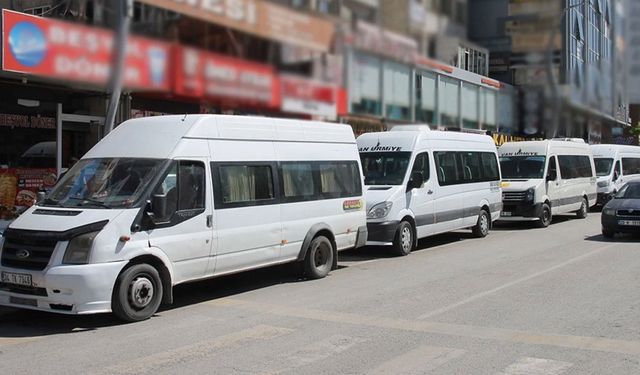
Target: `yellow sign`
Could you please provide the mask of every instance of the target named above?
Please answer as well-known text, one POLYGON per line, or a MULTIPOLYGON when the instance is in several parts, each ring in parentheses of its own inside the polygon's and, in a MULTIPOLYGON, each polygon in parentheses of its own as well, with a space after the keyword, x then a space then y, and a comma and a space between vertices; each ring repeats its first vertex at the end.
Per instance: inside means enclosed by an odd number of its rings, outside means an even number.
POLYGON ((361 199, 356 199, 358 200, 348 200, 343 202, 343 210, 345 211, 358 210, 362 209, 363 205, 363 203, 361 199))

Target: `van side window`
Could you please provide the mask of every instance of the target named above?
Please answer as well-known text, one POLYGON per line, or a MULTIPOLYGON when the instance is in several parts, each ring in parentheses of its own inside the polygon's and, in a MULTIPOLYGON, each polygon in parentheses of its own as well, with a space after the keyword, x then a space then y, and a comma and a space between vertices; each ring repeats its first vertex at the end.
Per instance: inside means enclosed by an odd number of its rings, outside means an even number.
POLYGON ((154 195, 166 195, 166 217, 156 219, 159 221, 169 220, 175 212, 184 210, 201 209, 205 209, 205 168, 203 162, 189 161, 181 161, 173 163, 164 180, 154 191, 154 195))
POLYGON ((556 157, 554 156, 552 156, 549 160, 548 170, 547 172, 547 176, 553 175, 555 173, 556 176, 558 176, 557 169, 556 157))
POLYGON ((325 198, 339 198, 356 196, 361 195, 362 191, 359 168, 357 163, 352 161, 328 161, 328 162, 318 162, 318 168, 320 180, 320 193, 325 198))
POLYGON ((500 175, 498 167, 498 162, 496 154, 488 152, 481 153, 481 157, 483 168, 482 168, 484 175, 484 181, 500 181, 500 175))
POLYGON ((614 168, 614 172, 617 172, 618 177, 622 175, 622 171, 621 162, 620 160, 617 160, 614 168))
POLYGON ((461 152, 458 153, 461 160, 463 179, 464 182, 478 182, 483 180, 481 164, 480 153, 476 152, 461 152))
POLYGON ((218 169, 220 185, 219 187, 221 203, 224 205, 229 204, 254 204, 275 199, 274 190, 273 171, 271 165, 220 165, 218 169))
POLYGON ((315 194, 313 166, 311 162, 284 162, 281 166, 283 191, 283 196, 286 198, 291 198, 297 200, 305 200, 313 198, 315 194))
POLYGON ((573 179, 578 178, 593 177, 593 173, 590 160, 588 156, 566 155, 559 155, 558 160, 560 167, 561 177, 564 179, 573 179))
POLYGON ((456 152, 434 152, 434 157, 436 161, 436 168, 440 186, 444 186, 461 183, 462 179, 462 174, 457 161, 456 152))
POLYGON ((423 176, 423 182, 428 181, 430 177, 429 155, 427 151, 416 156, 411 173, 411 175, 416 172, 421 172, 423 176))
POLYGON ((640 174, 640 158, 622 158, 622 166, 623 174, 625 175, 640 174))

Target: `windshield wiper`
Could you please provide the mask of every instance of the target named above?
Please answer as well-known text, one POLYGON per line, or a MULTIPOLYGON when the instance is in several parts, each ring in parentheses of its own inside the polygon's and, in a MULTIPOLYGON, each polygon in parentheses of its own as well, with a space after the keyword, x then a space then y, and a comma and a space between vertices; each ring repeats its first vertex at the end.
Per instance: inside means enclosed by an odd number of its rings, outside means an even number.
POLYGON ((50 205, 54 206, 63 207, 60 203, 60 202, 50 198, 47 198, 42 201, 43 206, 44 205, 50 205))
POLYGON ((80 206, 84 204, 84 203, 88 203, 99 206, 100 207, 108 209, 111 209, 111 207, 107 205, 103 202, 95 199, 90 198, 86 198, 68 197, 68 199, 76 200, 81 201, 79 205, 80 206))

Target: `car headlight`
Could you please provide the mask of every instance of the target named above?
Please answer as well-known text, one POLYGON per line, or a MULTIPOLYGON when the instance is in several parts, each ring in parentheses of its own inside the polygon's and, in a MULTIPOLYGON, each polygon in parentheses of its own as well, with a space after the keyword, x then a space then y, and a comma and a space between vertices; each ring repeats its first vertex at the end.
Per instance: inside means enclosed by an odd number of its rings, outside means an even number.
POLYGON ((71 239, 68 245, 63 258, 63 264, 88 264, 90 257, 94 239, 99 232, 97 231, 80 235, 71 239))
POLYGON ((535 199, 535 190, 534 188, 530 188, 526 191, 526 195, 525 197, 526 201, 534 201, 535 199))
POLYGON ((369 211, 367 215, 367 218, 372 219, 378 219, 386 217, 390 210, 392 206, 392 202, 383 202, 373 206, 369 211))
POLYGON ((615 216, 616 214, 616 210, 613 208, 607 208, 605 207, 602 212, 603 212, 604 215, 615 216))
POLYGON ((597 186, 600 187, 608 187, 610 185, 610 181, 606 180, 605 181, 601 181, 597 183, 597 186))

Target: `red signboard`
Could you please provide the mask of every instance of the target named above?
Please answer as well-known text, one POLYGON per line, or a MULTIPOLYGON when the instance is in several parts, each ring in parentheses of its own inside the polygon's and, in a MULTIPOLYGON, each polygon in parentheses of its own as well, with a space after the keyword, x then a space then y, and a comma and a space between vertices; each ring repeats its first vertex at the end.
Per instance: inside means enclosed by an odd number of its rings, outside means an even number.
POLYGON ((222 99, 227 99, 271 107, 279 107, 279 89, 276 75, 273 68, 269 66, 186 47, 175 47, 175 85, 174 90, 177 95, 199 98, 222 99))
MULTIPOLYGON (((110 76, 114 38, 112 32, 104 29, 33 16, 3 9, 2 42, 2 70, 55 79, 86 83, 96 85, 106 85, 110 76)), ((138 37, 131 37, 128 42, 124 76, 124 83, 128 88, 155 91, 169 91, 171 86, 169 72, 170 44, 150 39, 138 37)))
POLYGON ((4 211, 11 212, 17 207, 24 208, 31 206, 35 203, 37 192, 42 189, 49 190, 55 185, 57 178, 55 169, 50 169, 46 168, 42 169, 32 168, 19 168, 17 169, 0 169, 0 214, 4 211))
POLYGON ((326 83, 293 76, 280 76, 282 103, 281 107, 284 112, 299 113, 321 116, 334 120, 341 105, 339 105, 340 95, 338 86, 326 83))

